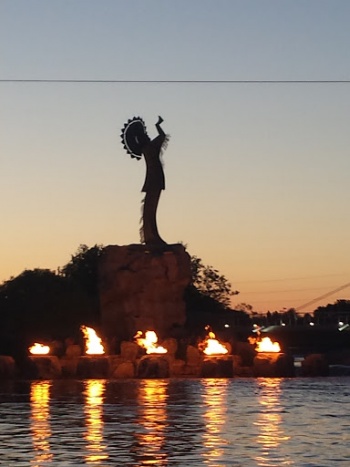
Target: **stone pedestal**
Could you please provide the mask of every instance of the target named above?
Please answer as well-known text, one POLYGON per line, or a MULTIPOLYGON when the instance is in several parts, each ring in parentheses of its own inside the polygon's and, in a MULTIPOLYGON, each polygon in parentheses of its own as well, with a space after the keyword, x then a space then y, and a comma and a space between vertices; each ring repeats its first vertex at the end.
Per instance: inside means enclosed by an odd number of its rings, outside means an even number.
POLYGON ((109 377, 109 362, 107 356, 83 356, 79 358, 77 366, 76 375, 78 378, 89 379, 103 379, 109 377))
POLYGON ((232 356, 228 355, 229 356, 223 355, 225 356, 204 356, 201 369, 201 377, 212 378, 229 378, 233 377, 233 363, 232 356))
POLYGON ((184 292, 191 279, 191 268, 190 257, 181 244, 176 244, 155 248, 151 248, 144 245, 108 246, 104 249, 100 262, 99 275, 101 320, 103 334, 107 339, 131 340, 137 331, 154 330, 159 337, 171 337, 172 328, 183 325, 186 319, 185 308, 185 303, 183 299, 184 292))
POLYGON ((138 378, 169 378, 169 365, 167 359, 163 356, 155 355, 151 354, 153 355, 148 355, 144 356, 140 359, 138 363, 136 372, 138 378))
POLYGON ((29 357, 29 364, 27 369, 29 369, 29 373, 27 376, 31 379, 52 379, 57 378, 61 376, 61 365, 59 360, 57 356, 41 355, 33 355, 29 357))
POLYGON ((264 352, 259 352, 254 359, 254 366, 253 370, 256 377, 291 377, 295 376, 293 356, 282 353, 264 352))

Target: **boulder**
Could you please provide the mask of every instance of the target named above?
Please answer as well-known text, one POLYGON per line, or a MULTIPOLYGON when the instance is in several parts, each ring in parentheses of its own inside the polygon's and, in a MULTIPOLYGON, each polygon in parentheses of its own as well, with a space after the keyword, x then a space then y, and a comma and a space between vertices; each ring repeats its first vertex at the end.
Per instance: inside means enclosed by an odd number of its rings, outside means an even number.
POLYGON ((179 377, 184 376, 185 372, 185 363, 183 360, 179 359, 175 359, 169 363, 170 369, 170 376, 173 377, 179 377))
POLYGON ((177 341, 175 338, 167 338, 163 340, 161 344, 166 350, 167 348, 167 355, 173 357, 175 357, 175 355, 177 351, 178 346, 177 341))
POLYGON ((186 361, 187 365, 194 366, 200 366, 202 362, 202 356, 198 348, 191 345, 188 345, 186 351, 186 361))
POLYGON ((70 344, 66 346, 65 357, 69 359, 70 358, 76 358, 80 357, 82 353, 81 348, 78 344, 70 344))
POLYGON ((9 356, 0 356, 0 379, 14 378, 16 374, 16 366, 13 357, 9 356))
POLYGON ((310 354, 305 357, 301 364, 301 376, 309 376, 313 377, 320 376, 329 376, 329 366, 327 360, 323 354, 310 354))
POLYGON ((134 378, 135 376, 135 366, 133 362, 129 361, 125 362, 122 362, 113 369, 115 370, 111 372, 111 378, 122 379, 134 378))
POLYGON ((134 342, 123 341, 121 344, 120 349, 120 355, 124 360, 134 362, 137 358, 140 351, 139 345, 134 342))

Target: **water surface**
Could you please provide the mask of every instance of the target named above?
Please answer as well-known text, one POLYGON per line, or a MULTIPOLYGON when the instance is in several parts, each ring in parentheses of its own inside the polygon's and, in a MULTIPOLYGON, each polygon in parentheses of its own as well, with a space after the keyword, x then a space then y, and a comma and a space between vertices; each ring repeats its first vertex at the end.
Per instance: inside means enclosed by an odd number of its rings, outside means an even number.
POLYGON ((108 466, 266 466, 326 467, 350 465, 350 377, 339 378, 289 379, 269 378, 247 379, 201 379, 133 380, 115 381, 99 380, 15 381, 0 382, 0 465, 5 467, 108 466))

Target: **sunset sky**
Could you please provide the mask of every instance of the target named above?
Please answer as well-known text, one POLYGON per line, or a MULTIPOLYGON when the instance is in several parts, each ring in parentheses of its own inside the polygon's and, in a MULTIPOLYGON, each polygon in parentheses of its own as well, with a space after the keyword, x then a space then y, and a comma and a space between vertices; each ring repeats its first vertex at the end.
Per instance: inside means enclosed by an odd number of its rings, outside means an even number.
MULTIPOLYGON (((160 199, 157 222, 161 236, 169 243, 184 242, 190 254, 195 255, 224 274, 241 293, 233 299, 233 305, 243 302, 251 304, 256 312, 297 307, 350 282, 350 155, 350 83, 41 83, 0 81, 0 137, 1 165, 0 178, 2 226, 0 233, 0 282, 29 268, 56 268, 67 263, 80 245, 139 243, 139 224, 145 164, 129 158, 121 144, 120 131, 127 119, 142 115, 153 138, 158 114, 164 118, 163 129, 172 136, 164 157, 166 188, 160 199)), ((250 80, 350 80, 350 0, 0 0, 0 80, 180 80, 219 81, 250 80)), ((350 287, 321 300, 304 312, 341 298, 350 299, 350 287)))

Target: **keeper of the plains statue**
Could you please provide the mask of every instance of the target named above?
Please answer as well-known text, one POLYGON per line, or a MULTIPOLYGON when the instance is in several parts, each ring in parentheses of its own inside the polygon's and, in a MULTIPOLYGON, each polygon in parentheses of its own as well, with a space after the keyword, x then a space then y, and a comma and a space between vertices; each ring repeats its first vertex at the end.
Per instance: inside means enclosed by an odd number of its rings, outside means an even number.
POLYGON ((142 220, 142 225, 140 230, 141 238, 141 242, 149 246, 163 246, 168 244, 160 237, 157 226, 156 214, 161 191, 165 189, 165 180, 161 157, 162 153, 167 145, 169 138, 164 132, 160 125, 164 121, 160 116, 155 126, 159 134, 152 140, 151 140, 147 133, 145 124, 142 118, 138 117, 134 117, 127 122, 122 130, 121 136, 124 147, 128 154, 133 158, 139 160, 144 157, 146 164, 146 176, 142 191, 146 195, 143 201, 142 220))

